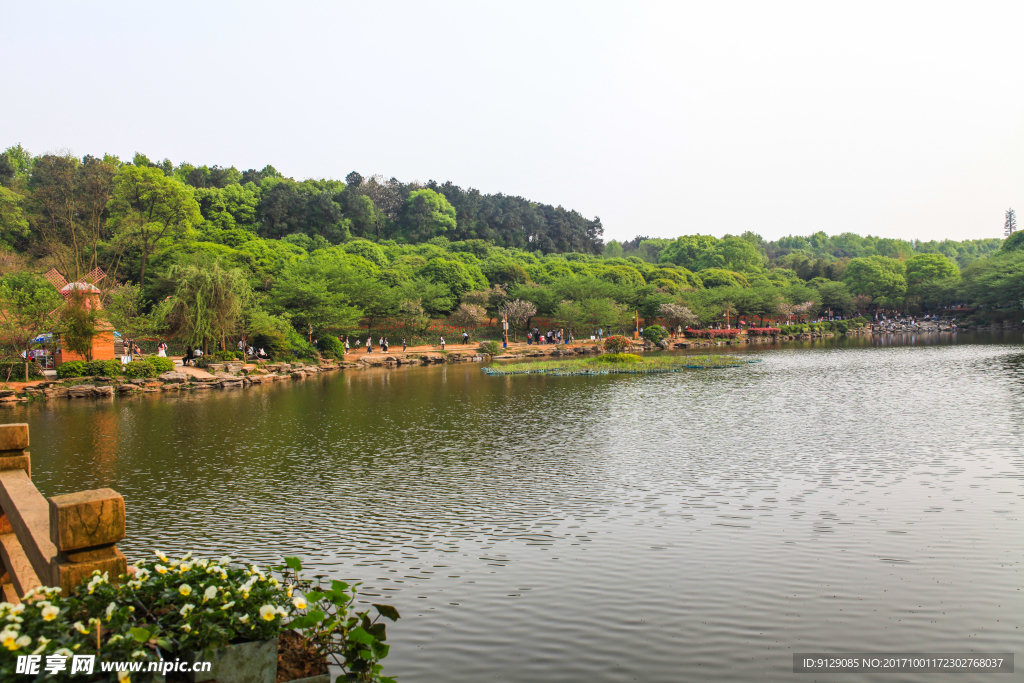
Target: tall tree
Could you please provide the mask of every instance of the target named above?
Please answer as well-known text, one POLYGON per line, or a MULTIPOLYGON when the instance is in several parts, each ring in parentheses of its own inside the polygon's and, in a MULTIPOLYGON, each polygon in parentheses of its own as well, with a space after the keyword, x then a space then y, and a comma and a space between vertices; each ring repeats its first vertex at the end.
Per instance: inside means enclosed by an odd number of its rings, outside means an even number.
POLYGON ((111 221, 120 239, 140 252, 139 282, 145 285, 145 274, 148 257, 164 242, 184 235, 188 229, 199 224, 203 219, 192 188, 164 174, 159 168, 141 168, 131 165, 124 165, 118 171, 114 179, 114 193, 109 205, 111 221))
POLYGON ((244 311, 252 296, 252 290, 242 271, 237 268, 224 268, 218 260, 203 259, 192 263, 175 263, 169 269, 166 277, 176 283, 175 290, 171 298, 162 304, 160 313, 170 330, 188 344, 202 344, 205 353, 209 339, 225 341, 226 337, 236 332, 244 311))

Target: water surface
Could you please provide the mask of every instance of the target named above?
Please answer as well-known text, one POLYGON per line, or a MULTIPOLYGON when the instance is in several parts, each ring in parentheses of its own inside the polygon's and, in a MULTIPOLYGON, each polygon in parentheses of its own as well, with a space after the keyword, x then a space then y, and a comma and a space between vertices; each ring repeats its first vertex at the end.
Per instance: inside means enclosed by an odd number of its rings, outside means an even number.
MULTIPOLYGON (((16 405, 4 417, 31 423, 33 477, 45 496, 108 485, 124 495, 128 508, 127 555, 193 549, 269 562, 291 553, 334 578, 362 579, 365 599, 396 604, 404 618, 389 631, 393 649, 385 669, 405 683, 442 682, 824 680, 791 673, 793 651, 1015 651, 1021 657, 1024 463, 1024 351, 1018 334, 950 337, 856 339, 742 349, 763 362, 741 368, 641 376, 561 377, 486 377, 476 364, 352 372, 237 391, 16 405)), ((889 676, 885 680, 937 680, 934 676, 889 676)), ((844 673, 843 681, 870 680, 844 673)))

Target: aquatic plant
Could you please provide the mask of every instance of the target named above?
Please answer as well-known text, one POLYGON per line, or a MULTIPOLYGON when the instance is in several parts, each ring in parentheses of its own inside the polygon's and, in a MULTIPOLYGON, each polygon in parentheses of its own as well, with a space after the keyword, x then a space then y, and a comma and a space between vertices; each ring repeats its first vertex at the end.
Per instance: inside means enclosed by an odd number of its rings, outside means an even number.
POLYGON ((558 360, 495 365, 482 368, 483 372, 489 375, 543 374, 557 376, 583 375, 626 374, 648 374, 719 368, 740 367, 759 360, 748 361, 734 356, 705 355, 691 356, 662 356, 643 358, 630 354, 610 354, 594 358, 558 360), (618 356, 624 360, 617 359, 610 361, 603 359, 618 356), (639 361, 631 360, 638 357, 639 361))

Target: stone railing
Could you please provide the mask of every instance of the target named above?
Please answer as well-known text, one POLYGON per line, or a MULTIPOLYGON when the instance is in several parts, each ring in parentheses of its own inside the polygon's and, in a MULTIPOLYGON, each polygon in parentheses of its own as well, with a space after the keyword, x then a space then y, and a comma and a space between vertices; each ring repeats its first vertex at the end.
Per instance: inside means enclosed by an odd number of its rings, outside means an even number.
POLYGON ((28 424, 0 424, 0 587, 2 600, 17 603, 26 592, 42 585, 60 587, 64 596, 70 595, 72 588, 95 570, 108 573, 112 580, 127 572, 126 558, 115 544, 125 537, 125 508, 123 498, 112 489, 100 489, 44 498, 32 483, 28 424))

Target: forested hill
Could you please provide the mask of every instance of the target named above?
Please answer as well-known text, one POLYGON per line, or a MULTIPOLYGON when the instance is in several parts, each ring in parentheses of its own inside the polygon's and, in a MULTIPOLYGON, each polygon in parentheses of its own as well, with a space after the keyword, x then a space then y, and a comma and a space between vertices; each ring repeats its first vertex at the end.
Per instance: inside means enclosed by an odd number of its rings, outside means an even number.
MULTIPOLYGON (((285 177, 269 164, 261 170, 175 163, 166 159, 157 164, 138 152, 130 162, 135 167, 160 169, 166 176, 193 188, 204 219, 223 229, 240 228, 265 238, 280 238, 297 233, 336 244, 350 238, 365 238, 377 241, 391 239, 404 243, 421 243, 440 236, 452 241, 482 239, 498 246, 550 253, 601 253, 603 229, 599 218, 587 219, 578 212, 503 194, 484 194, 474 188, 464 189, 450 182, 409 183, 377 176, 366 178, 354 171, 343 180, 297 180, 285 177)), ((0 156, 0 184, 35 165, 35 174, 59 172, 58 156, 49 155, 33 158, 19 144, 0 156)), ((123 164, 117 157, 106 156, 101 159, 90 157, 97 175, 110 175, 123 164)))

